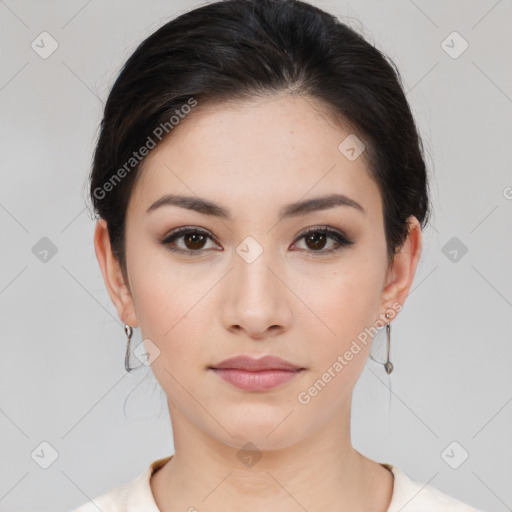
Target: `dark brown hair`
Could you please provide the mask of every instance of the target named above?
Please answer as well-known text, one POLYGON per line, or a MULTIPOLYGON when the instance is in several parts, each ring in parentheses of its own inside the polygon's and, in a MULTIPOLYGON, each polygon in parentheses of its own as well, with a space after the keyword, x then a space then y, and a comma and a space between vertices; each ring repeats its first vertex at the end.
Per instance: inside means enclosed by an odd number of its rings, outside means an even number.
POLYGON ((285 92, 304 95, 319 101, 342 126, 348 126, 366 145, 364 155, 372 177, 378 185, 383 201, 383 214, 389 262, 408 234, 407 218, 413 214, 425 227, 430 212, 427 177, 422 144, 395 65, 384 54, 336 17, 302 1, 294 0, 224 0, 205 5, 181 15, 165 24, 141 43, 127 61, 118 76, 107 99, 90 175, 90 195, 95 212, 107 222, 112 248, 126 275, 124 232, 127 206, 145 151, 171 136, 176 121, 187 122, 186 115, 191 109, 214 103, 233 102, 285 92))

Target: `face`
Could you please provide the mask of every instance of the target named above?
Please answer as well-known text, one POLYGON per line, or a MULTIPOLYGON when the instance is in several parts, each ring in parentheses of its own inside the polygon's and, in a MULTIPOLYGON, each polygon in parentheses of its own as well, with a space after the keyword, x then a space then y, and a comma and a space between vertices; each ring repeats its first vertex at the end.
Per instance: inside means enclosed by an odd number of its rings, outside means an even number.
POLYGON ((395 312, 405 298, 417 261, 408 256, 394 274, 388 269, 381 197, 378 187, 371 178, 363 155, 351 160, 338 147, 350 133, 332 124, 314 99, 278 96, 234 106, 218 106, 196 111, 171 137, 149 153, 131 197, 126 216, 126 246, 128 281, 124 295, 109 288, 123 322, 139 327, 148 352, 159 353, 150 366, 167 396, 173 422, 183 422, 228 445, 239 447, 250 441, 262 450, 289 446, 319 431, 335 417, 349 418, 351 393, 370 351, 372 327, 382 327, 385 311, 395 312), (211 367, 238 354, 259 358, 266 355, 278 356, 303 369, 287 381, 265 390, 243 389, 221 378, 211 367), (195 201, 176 203, 157 201, 166 195, 185 196, 195 201), (346 198, 328 203, 308 201, 336 194, 346 198), (201 200, 218 206, 208 209, 201 200))

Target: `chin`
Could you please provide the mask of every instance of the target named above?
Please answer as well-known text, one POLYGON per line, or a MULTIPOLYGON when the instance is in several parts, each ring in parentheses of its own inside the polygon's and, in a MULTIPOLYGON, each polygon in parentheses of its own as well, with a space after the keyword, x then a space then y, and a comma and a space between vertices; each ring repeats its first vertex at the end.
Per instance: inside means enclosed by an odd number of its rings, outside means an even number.
POLYGON ((284 449, 300 441, 301 438, 305 436, 305 432, 298 432, 297 418, 287 410, 278 412, 280 413, 266 415, 254 413, 237 414, 232 416, 224 416, 219 421, 222 425, 226 425, 229 433, 220 428, 216 428, 216 435, 217 439, 225 444, 238 449, 242 449, 249 443, 255 446, 258 451, 268 451, 284 449))

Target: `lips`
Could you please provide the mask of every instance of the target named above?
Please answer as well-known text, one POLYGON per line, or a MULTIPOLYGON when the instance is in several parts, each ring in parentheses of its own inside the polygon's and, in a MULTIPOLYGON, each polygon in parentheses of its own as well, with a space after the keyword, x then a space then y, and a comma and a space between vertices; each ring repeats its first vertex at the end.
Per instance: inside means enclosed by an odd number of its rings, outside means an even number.
POLYGON ((267 356, 257 359, 247 356, 238 356, 223 361, 215 366, 209 367, 215 374, 225 381, 243 390, 248 391, 258 392, 266 391, 279 386, 289 381, 306 369, 276 356, 267 356))
POLYGON ((299 371, 304 368, 276 356, 267 356, 257 359, 247 356, 237 356, 225 360, 209 368, 214 369, 235 369, 253 372, 272 370, 299 371))

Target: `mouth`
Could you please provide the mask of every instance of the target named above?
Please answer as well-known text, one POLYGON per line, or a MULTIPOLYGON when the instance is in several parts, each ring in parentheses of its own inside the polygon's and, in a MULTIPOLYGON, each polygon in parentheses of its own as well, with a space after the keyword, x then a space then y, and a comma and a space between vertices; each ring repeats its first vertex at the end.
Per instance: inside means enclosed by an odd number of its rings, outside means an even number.
POLYGON ((233 358, 228 359, 208 368, 225 381, 241 389, 251 391, 263 391, 271 389, 284 384, 305 371, 305 368, 294 364, 281 358, 273 356, 267 356, 257 359, 247 356, 238 356, 233 358))
POLYGON ((262 391, 274 388, 288 382, 303 371, 302 369, 294 370, 268 370, 252 371, 236 369, 220 369, 212 368, 212 371, 225 381, 241 389, 249 391, 262 391))

